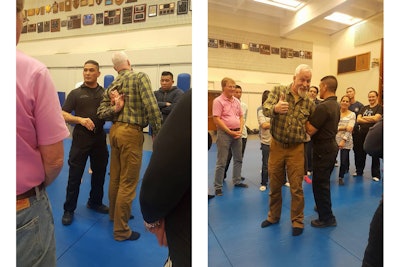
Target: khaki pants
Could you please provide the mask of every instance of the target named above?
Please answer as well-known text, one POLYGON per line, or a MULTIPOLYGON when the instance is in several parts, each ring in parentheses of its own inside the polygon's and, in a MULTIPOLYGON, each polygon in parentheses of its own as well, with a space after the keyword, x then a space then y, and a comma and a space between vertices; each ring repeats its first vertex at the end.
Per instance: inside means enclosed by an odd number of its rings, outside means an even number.
POLYGON ((125 123, 115 122, 111 128, 109 137, 111 149, 110 174, 109 191, 109 212, 110 220, 114 221, 114 239, 120 241, 128 239, 132 232, 128 224, 129 218, 131 214, 131 208, 132 202, 136 195, 136 189, 139 179, 140 170, 142 161, 142 152, 144 139, 143 132, 136 126, 125 123))
POLYGON ((302 184, 304 173, 304 143, 292 145, 286 148, 282 146, 282 144, 272 139, 271 141, 268 168, 270 181, 269 204, 268 221, 275 223, 280 220, 282 204, 282 187, 285 182, 285 171, 287 172, 288 180, 290 184, 291 200, 291 215, 292 227, 304 228, 304 197, 302 184))

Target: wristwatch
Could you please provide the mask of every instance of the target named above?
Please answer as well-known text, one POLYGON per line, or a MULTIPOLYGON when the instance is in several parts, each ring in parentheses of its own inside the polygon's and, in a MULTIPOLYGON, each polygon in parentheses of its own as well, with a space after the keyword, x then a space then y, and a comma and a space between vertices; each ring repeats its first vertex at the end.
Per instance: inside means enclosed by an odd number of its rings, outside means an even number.
POLYGON ((147 230, 150 230, 156 227, 160 226, 160 221, 158 220, 152 223, 148 223, 145 221, 144 220, 144 224, 147 230))

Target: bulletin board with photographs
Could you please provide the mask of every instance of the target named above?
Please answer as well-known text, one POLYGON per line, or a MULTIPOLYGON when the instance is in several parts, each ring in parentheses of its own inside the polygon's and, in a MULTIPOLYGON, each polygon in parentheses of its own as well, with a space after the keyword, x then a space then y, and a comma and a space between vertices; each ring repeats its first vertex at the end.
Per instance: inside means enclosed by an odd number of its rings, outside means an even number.
POLYGON ((174 26, 191 24, 191 1, 185 0, 170 1, 163 2, 155 0, 67 0, 60 1, 47 0, 40 1, 26 1, 25 6, 25 14, 29 19, 28 24, 23 27, 20 42, 44 39, 93 34, 100 34, 111 32, 126 31, 164 26, 174 26), (143 23, 138 27, 133 26, 137 22, 143 23), (179 16, 179 20, 168 16, 179 16), (47 29, 49 34, 45 34, 47 29))
POLYGON ((242 31, 233 29, 226 29, 215 26, 209 26, 208 51, 208 63, 209 67, 227 68, 238 68, 244 70, 248 70, 267 71, 277 73, 292 73, 295 68, 300 64, 308 64, 312 67, 312 50, 313 46, 311 42, 301 42, 284 38, 280 38, 275 36, 266 36, 255 33, 242 31), (220 36, 223 38, 218 38, 220 36))

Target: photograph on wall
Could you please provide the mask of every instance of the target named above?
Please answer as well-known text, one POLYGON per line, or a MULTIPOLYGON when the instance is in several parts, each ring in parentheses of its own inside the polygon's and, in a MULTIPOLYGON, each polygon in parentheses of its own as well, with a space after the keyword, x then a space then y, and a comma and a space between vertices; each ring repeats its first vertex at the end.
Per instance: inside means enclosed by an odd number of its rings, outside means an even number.
POLYGON ((67 27, 68 25, 68 20, 62 20, 61 23, 61 27, 67 27))
POLYGON ((271 53, 270 49, 270 45, 260 44, 260 54, 270 55, 271 53))
POLYGON ((223 40, 218 40, 218 44, 219 48, 224 48, 225 46, 225 41, 223 40))
POLYGON ((37 31, 38 33, 42 33, 44 31, 44 27, 43 22, 38 22, 37 25, 37 31))
POLYGON ((280 54, 279 48, 277 47, 271 47, 271 54, 278 55, 280 54))
POLYGON ((73 16, 69 16, 68 19, 68 25, 67 29, 70 30, 74 29, 81 28, 81 15, 75 15, 73 16))
POLYGON ((312 52, 310 51, 305 51, 305 57, 304 55, 305 59, 312 59, 312 52))
POLYGON ((187 14, 188 12, 188 4, 187 0, 181 0, 183 1, 178 1, 177 6, 177 14, 179 15, 183 14, 187 14))
POLYGON ((287 57, 289 58, 293 58, 293 49, 289 48, 287 50, 287 57))
POLYGON ((174 14, 175 4, 173 1, 172 3, 164 4, 160 4, 159 7, 159 15, 165 15, 174 14))
POLYGON ((104 25, 111 25, 120 24, 121 10, 122 9, 116 9, 114 10, 110 10, 104 11, 104 25))
POLYGON ((125 7, 123 8, 123 12, 122 17, 123 15, 122 24, 125 24, 132 23, 133 19, 133 7, 131 6, 129 7, 125 7))
POLYGON ((93 25, 94 23, 94 14, 84 14, 82 20, 83 25, 93 25))
POLYGON ((249 51, 254 52, 260 52, 260 45, 255 43, 249 43, 249 51))
POLYGON ((59 32, 60 30, 60 19, 52 19, 51 22, 51 32, 59 32))
POLYGON ((151 5, 149 6, 148 15, 149 17, 153 17, 157 16, 157 5, 151 5))
POLYGON ((218 40, 216 39, 208 38, 208 47, 211 48, 218 48, 218 40))
POLYGON ((146 17, 146 4, 143 4, 139 5, 135 5, 134 8, 134 12, 133 21, 136 22, 141 22, 145 21, 146 17))
POLYGON ((294 50, 293 53, 293 57, 297 57, 296 58, 300 57, 300 52, 296 50, 294 50))
POLYGON ((96 24, 103 24, 103 13, 97 13, 96 16, 96 24))
POLYGON ((44 21, 44 32, 50 32, 50 23, 51 25, 50 21, 44 21))
POLYGON ((111 0, 105 0, 105 5, 112 5, 113 3, 113 1, 111 0))
POLYGON ((71 11, 71 0, 65 0, 64 4, 65 2, 65 10, 66 12, 71 11))
POLYGON ((287 48, 285 48, 281 47, 280 50, 280 57, 283 58, 287 58, 287 48))
POLYGON ((33 24, 28 24, 28 31, 27 29, 28 33, 31 32, 36 32, 36 24, 35 23, 33 24))

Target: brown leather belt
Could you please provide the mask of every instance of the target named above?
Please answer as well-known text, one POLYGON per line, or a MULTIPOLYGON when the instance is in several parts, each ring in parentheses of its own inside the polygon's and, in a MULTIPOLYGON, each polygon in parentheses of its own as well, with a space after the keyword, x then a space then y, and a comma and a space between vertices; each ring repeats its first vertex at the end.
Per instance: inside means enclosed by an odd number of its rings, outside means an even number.
POLYGON ((232 129, 229 130, 233 131, 239 131, 241 129, 239 128, 236 128, 232 129))
POLYGON ((120 122, 116 122, 112 124, 115 124, 116 126, 126 124, 130 127, 136 129, 140 131, 143 131, 143 127, 135 123, 131 124, 132 123, 120 122))
MULTIPOLYGON (((37 187, 34 187, 29 190, 19 195, 17 195, 17 200, 21 200, 24 199, 29 198, 36 195, 36 193, 35 188, 37 187)), ((45 188, 44 183, 41 183, 41 184, 37 186, 39 190, 40 191, 44 189, 45 188)))
POLYGON ((299 145, 299 143, 282 143, 278 141, 275 140, 277 144, 281 146, 283 149, 284 147, 284 149, 293 147, 299 145))

